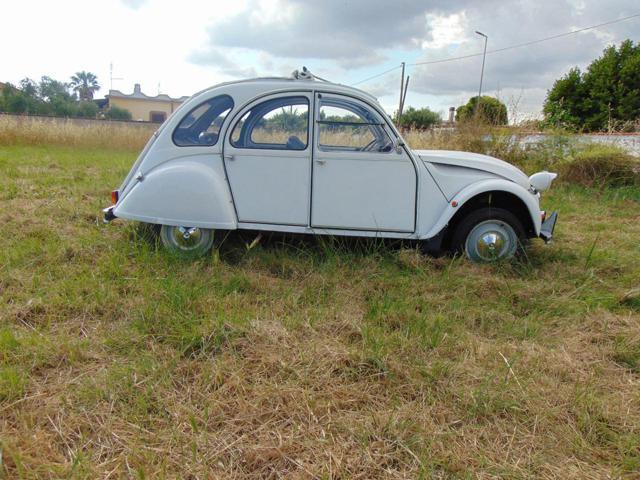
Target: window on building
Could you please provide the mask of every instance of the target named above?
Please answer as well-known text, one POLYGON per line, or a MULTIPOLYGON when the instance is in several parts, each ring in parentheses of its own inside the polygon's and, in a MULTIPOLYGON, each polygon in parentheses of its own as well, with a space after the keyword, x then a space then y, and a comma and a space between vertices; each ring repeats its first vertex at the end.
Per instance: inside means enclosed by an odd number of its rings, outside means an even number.
POLYGON ((320 106, 318 124, 319 139, 318 144, 320 150, 327 151, 378 152, 387 152, 391 151, 393 144, 391 139, 383 127, 384 123, 382 118, 374 111, 357 102, 344 98, 329 97, 321 99, 320 106))
POLYGON ((189 111, 180 122, 173 134, 173 140, 176 145, 181 146, 212 146, 216 144, 218 140, 221 128, 227 115, 232 109, 234 105, 232 98, 227 95, 220 95, 206 101, 189 111))
POLYGON ((247 112, 242 117, 234 126, 231 137, 231 143, 235 148, 258 149, 303 150, 307 148, 308 140, 309 112, 309 100, 305 97, 280 97, 263 102, 253 107, 247 112))
POLYGON ((152 111, 151 113, 150 111, 150 121, 154 123, 163 123, 166 119, 166 114, 167 113, 163 112, 152 111))

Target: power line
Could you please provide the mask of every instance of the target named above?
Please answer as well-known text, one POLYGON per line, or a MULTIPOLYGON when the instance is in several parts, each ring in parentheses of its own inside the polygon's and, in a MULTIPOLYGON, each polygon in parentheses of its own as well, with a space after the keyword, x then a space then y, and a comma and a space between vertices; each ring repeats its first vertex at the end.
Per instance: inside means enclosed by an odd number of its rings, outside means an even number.
MULTIPOLYGON (((496 49, 487 51, 486 54, 502 52, 513 49, 540 43, 551 40, 564 37, 585 31, 617 23, 634 18, 640 17, 640 13, 633 15, 587 27, 535 40, 496 49)), ((452 57, 444 59, 431 61, 421 62, 410 64, 412 66, 418 66, 422 65, 442 63, 464 59, 475 57, 484 55, 481 52, 457 57, 452 57)))
MULTIPOLYGON (((487 54, 497 53, 509 50, 532 45, 576 34, 582 32, 621 22, 634 18, 640 17, 640 12, 629 16, 594 25, 547 37, 526 42, 509 46, 487 51, 487 54)), ((417 66, 443 63, 471 58, 484 55, 480 52, 461 56, 448 58, 437 60, 413 63, 408 66, 417 66)), ((350 85, 355 86, 368 81, 385 75, 402 67, 402 63, 378 74, 363 79, 350 85)))
POLYGON ((368 81, 379 77, 398 69, 402 67, 402 63, 398 65, 393 67, 385 71, 375 75, 366 78, 355 83, 351 84, 351 86, 354 86, 368 81))

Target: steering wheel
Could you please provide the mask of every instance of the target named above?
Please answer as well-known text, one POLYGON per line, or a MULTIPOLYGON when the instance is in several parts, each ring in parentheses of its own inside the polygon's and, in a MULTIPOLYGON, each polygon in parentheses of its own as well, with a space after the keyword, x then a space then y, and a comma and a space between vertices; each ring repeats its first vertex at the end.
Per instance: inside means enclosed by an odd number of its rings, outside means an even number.
POLYGON ((378 149, 379 152, 390 152, 392 149, 394 145, 394 142, 391 140, 387 142, 378 149))

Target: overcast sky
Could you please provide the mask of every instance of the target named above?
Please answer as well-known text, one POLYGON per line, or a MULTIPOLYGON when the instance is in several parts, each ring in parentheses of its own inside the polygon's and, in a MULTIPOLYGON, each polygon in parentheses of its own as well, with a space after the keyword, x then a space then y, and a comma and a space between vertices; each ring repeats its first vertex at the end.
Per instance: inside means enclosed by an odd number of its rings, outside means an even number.
MULTIPOLYGON (((255 76, 286 75, 304 65, 317 75, 339 83, 352 84, 404 62, 411 64, 482 52, 483 39, 474 33, 475 29, 487 33, 489 50, 534 40, 640 13, 640 0, 183 0, 176 2, 157 0, 75 0, 35 1, 23 0, 2 6, 0 81, 18 82, 22 78, 48 76, 65 81, 77 70, 96 72, 103 88, 97 96, 105 95, 110 85, 110 65, 113 61, 113 87, 129 94, 138 82, 146 94, 166 93, 175 97, 189 95, 218 82, 255 76)), ((555 79, 573 66, 584 67, 607 46, 627 38, 640 41, 640 16, 629 20, 527 47, 487 55, 483 92, 498 96, 516 109, 521 117, 539 114, 546 92, 555 79)), ((411 77, 406 104, 445 112, 449 106, 460 105, 477 92, 482 57, 472 57, 465 60, 406 68, 411 77)), ((401 72, 397 70, 357 86, 376 95, 390 114, 396 107, 401 72)))

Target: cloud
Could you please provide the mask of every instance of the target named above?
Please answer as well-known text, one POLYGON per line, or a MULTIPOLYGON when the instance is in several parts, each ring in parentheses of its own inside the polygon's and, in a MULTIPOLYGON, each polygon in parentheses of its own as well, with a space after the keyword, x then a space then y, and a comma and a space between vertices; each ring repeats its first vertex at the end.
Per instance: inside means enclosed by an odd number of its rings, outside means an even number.
POLYGON ((214 47, 207 47, 193 52, 188 57, 189 62, 199 65, 207 65, 216 67, 217 71, 228 76, 238 78, 249 78, 258 76, 257 70, 252 66, 242 66, 232 60, 218 48, 214 47))
MULTIPOLYGON (((278 65, 302 63, 323 66, 323 71, 333 70, 339 77, 359 68, 375 74, 375 66, 385 70, 391 61, 406 55, 408 64, 482 52, 482 39, 473 32, 479 30, 487 34, 489 50, 534 40, 633 14, 637 12, 637 0, 523 0, 508 2, 501 0, 431 0, 399 0, 392 2, 385 0, 248 0, 244 9, 215 22, 207 28, 205 45, 190 55, 189 60, 201 66, 212 66, 230 75, 243 72, 240 63, 253 63, 256 70, 272 70, 278 65), (228 62, 231 52, 238 52, 242 62, 228 62)), ((599 55, 608 44, 637 36, 640 18, 529 46, 487 55, 484 82, 484 92, 518 92, 523 104, 533 108, 531 98, 540 110, 544 91, 552 86, 554 80, 575 65, 583 67, 599 55)), ((409 68, 411 77, 410 91, 440 98, 442 107, 461 97, 469 97, 477 92, 481 56, 464 60, 409 68)), ((390 75, 359 86, 382 97, 395 95, 397 76, 390 75)))
MULTIPOLYGON (((425 48, 421 60, 427 61, 454 56, 461 56, 482 51, 482 38, 473 34, 475 28, 489 34, 488 47, 489 51, 503 47, 566 32, 570 30, 602 22, 616 16, 629 15, 633 10, 633 0, 615 1, 617 9, 612 9, 608 18, 601 7, 597 12, 591 9, 591 4, 598 6, 602 3, 594 0, 584 2, 584 8, 576 8, 571 1, 541 0, 537 2, 521 2, 492 10, 492 15, 483 19, 479 7, 467 8, 464 16, 466 36, 461 39, 459 47, 452 53, 445 48, 425 48), (554 8, 546 8, 545 4, 553 5, 554 8)), ((614 26, 588 31, 525 47, 487 55, 486 77, 505 86, 517 88, 546 85, 560 74, 574 65, 585 65, 598 56, 607 43, 626 36, 619 33, 629 25, 617 24, 613 34, 614 26)), ((480 70, 481 56, 455 62, 428 65, 418 68, 415 86, 426 92, 433 93, 457 90, 469 91, 480 70)))
POLYGON ((126 6, 134 10, 137 10, 147 3, 147 0, 119 0, 126 6))
POLYGON ((326 0, 322 1, 286 0, 267 1, 251 0, 245 11, 213 25, 208 29, 209 44, 221 47, 239 47, 267 53, 273 56, 284 58, 309 58, 334 60, 338 62, 360 66, 380 62, 385 59, 384 49, 415 47, 428 33, 427 12, 441 9, 439 4, 447 5, 445 0, 429 2, 409 0, 398 0, 391 5, 387 0, 326 0))

